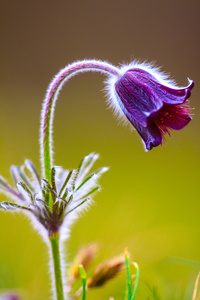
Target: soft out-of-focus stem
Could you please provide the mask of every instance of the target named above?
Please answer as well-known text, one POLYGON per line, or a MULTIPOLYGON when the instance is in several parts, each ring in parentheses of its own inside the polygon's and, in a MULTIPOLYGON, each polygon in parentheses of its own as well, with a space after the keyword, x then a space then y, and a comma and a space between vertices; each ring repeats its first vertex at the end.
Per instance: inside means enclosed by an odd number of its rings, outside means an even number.
POLYGON ((136 276, 133 292, 131 298, 131 300, 134 300, 135 298, 136 293, 137 291, 139 280, 139 268, 136 262, 133 262, 134 267, 135 265, 136 271, 136 276))
POLYGON ((59 235, 55 235, 57 236, 49 237, 51 245, 52 254, 53 262, 53 272, 54 276, 55 288, 56 300, 64 300, 63 281, 62 277, 61 264, 60 254, 59 245, 59 235))
POLYGON ((41 118, 41 133, 40 131, 41 157, 43 175, 49 182, 51 185, 51 176, 52 158, 53 160, 52 153, 52 130, 53 116, 55 104, 59 93, 64 83, 71 77, 79 72, 92 71, 98 71, 102 73, 106 73, 107 75, 111 74, 119 77, 120 73, 118 68, 106 62, 95 60, 82 60, 84 61, 79 61, 71 64, 67 66, 58 73, 53 80, 50 85, 47 91, 46 96, 44 100, 42 113, 41 118))
POLYGON ((193 293, 192 300, 197 300, 197 294, 198 288, 200 277, 200 272, 199 272, 196 279, 193 293))

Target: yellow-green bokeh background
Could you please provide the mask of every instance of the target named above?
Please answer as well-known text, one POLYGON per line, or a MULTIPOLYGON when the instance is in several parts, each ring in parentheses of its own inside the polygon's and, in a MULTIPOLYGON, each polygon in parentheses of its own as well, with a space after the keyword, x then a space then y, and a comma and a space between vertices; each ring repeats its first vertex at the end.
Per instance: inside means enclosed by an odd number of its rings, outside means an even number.
MULTIPOLYGON (((187 85, 187 76, 196 82, 191 99, 191 104, 195 109, 194 119, 184 130, 172 133, 172 138, 167 138, 167 145, 145 153, 139 136, 128 127, 119 126, 111 111, 106 109, 105 98, 102 92, 104 76, 97 74, 83 74, 72 79, 65 87, 60 95, 55 114, 54 138, 55 164, 68 168, 75 168, 83 156, 93 151, 100 153, 101 159, 96 166, 110 166, 110 171, 102 177, 101 183, 104 189, 95 197, 95 205, 72 227, 71 236, 66 245, 66 257, 68 262, 81 245, 96 241, 101 245, 97 262, 119 254, 127 245, 134 261, 138 262, 141 272, 141 279, 137 299, 147 299, 148 291, 147 282, 159 288, 162 300, 167 292, 175 296, 168 299, 191 299, 190 295, 198 269, 166 261, 170 257, 179 257, 200 262, 200 216, 199 181, 200 164, 199 101, 199 89, 200 4, 199 0, 99 0, 77 1, 68 0, 50 1, 44 0, 0 0, 1 71, 0 92, 0 173, 10 180, 9 168, 11 164, 21 165, 25 158, 30 158, 40 168, 38 139, 41 103, 50 80, 57 71, 65 65, 75 60, 87 58, 96 58, 110 61, 114 64, 129 62, 134 58, 151 61, 155 61, 174 77, 179 85, 187 85)), ((28 300, 41 300, 49 298, 48 256, 46 247, 27 219, 18 214, 7 214, 0 212, 0 290, 10 289, 17 290, 28 300)), ((126 276, 121 275, 118 279, 107 285, 104 290, 94 291, 88 294, 88 299, 107 299, 112 295, 117 299, 121 299, 126 276)), ((1 194, 0 201, 5 200, 1 194)))

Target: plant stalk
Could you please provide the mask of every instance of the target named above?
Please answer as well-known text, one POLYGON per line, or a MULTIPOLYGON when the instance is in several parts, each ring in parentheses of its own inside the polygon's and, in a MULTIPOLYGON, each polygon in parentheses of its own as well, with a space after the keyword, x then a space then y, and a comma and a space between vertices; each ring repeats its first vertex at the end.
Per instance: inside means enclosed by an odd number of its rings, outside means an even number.
MULTIPOLYGON (((56 101, 58 97, 59 92, 66 81, 73 76, 80 72, 91 71, 97 71, 109 75, 113 75, 119 77, 120 75, 120 69, 106 62, 95 60, 84 60, 82 61, 78 61, 71 64, 67 66, 58 73, 54 78, 47 90, 46 96, 44 100, 41 119, 40 144, 42 169, 44 178, 51 184, 51 168, 53 163, 52 143, 52 129, 54 110, 56 101)), ((52 203, 49 204, 52 206, 52 203)))
POLYGON ((51 245, 52 254, 53 262, 53 269, 55 286, 56 300, 64 300, 63 282, 62 278, 61 261, 60 257, 59 240, 59 235, 57 235, 55 236, 49 237, 51 245))

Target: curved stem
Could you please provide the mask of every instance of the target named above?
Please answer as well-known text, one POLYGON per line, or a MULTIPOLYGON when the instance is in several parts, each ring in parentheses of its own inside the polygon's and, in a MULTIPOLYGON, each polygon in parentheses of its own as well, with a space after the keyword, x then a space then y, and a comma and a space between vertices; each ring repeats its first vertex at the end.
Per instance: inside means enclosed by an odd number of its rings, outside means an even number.
POLYGON ((55 287, 56 296, 56 300, 64 300, 63 283, 62 279, 61 262, 60 258, 59 241, 59 235, 57 235, 55 236, 49 237, 50 240, 52 253, 54 273, 55 287))
MULTIPOLYGON (((50 85, 47 91, 46 96, 44 100, 42 112, 41 117, 41 130, 40 135, 41 139, 40 141, 41 149, 40 147, 41 155, 41 159, 43 175, 51 184, 51 170, 53 157, 52 156, 52 130, 53 114, 55 105, 59 92, 66 81, 71 77, 76 74, 80 72, 89 71, 98 71, 104 73, 108 75, 113 75, 119 78, 120 74, 120 70, 116 67, 106 62, 95 60, 85 60, 81 61, 75 62, 67 66, 58 73, 53 80, 50 85)), ((49 203, 50 207, 52 205, 49 203)))

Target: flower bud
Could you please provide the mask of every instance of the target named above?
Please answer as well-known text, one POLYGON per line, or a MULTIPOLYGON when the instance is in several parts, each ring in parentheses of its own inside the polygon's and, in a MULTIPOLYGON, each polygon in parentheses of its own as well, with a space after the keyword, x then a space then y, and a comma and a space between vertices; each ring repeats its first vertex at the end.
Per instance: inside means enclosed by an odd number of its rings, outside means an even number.
POLYGON ((85 270, 87 270, 95 256, 97 252, 97 246, 96 244, 92 244, 85 247, 80 248, 80 249, 75 258, 74 263, 70 266, 69 273, 69 278, 68 280, 70 285, 72 285, 76 278, 77 278, 80 276, 79 267, 81 265, 83 266, 85 270))
POLYGON ((88 279, 87 284, 87 288, 99 287, 103 285, 109 280, 113 278, 117 275, 118 275, 120 271, 122 271, 125 266, 125 261, 123 256, 118 256, 107 261, 98 266, 97 267, 94 272, 94 273, 91 278, 88 279))

